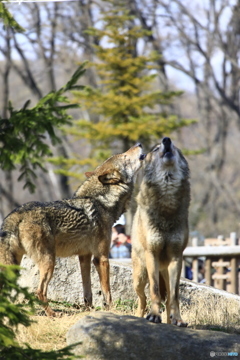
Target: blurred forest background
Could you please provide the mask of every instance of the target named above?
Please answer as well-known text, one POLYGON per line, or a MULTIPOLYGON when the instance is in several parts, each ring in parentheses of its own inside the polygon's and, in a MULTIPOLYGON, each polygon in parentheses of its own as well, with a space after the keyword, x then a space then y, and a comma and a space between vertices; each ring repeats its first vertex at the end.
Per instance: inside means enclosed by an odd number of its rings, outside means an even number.
MULTIPOLYGON (((0 23, 0 70, 1 132, 5 137, 6 120, 14 113, 9 106, 10 100, 14 109, 21 109, 24 105, 34 107, 46 95, 63 87, 82 63, 88 62, 79 69, 77 85, 73 82, 64 90, 71 90, 68 95, 70 103, 64 110, 64 121, 58 121, 56 129, 46 129, 46 133, 42 132, 39 138, 49 146, 50 152, 42 152, 38 166, 33 167, 35 192, 31 193, 34 187, 24 187, 26 180, 23 176, 18 180, 21 171, 18 158, 14 158, 14 167, 1 166, 0 175, 0 217, 4 217, 16 206, 31 200, 48 201, 72 196, 75 189, 84 179, 84 172, 93 168, 113 153, 121 152, 139 140, 143 143, 145 153, 164 136, 169 135, 177 146, 184 151, 190 166, 192 195, 190 214, 190 230, 211 238, 220 234, 227 236, 232 230, 240 234, 240 157, 238 151, 240 140, 240 97, 239 90, 240 68, 240 1, 236 0, 125 0, 119 1, 82 0, 59 2, 10 2, 4 5, 25 31, 0 23), (25 104, 29 98, 32 104, 25 104)), ((22 141, 28 142, 28 133, 22 135, 22 141)), ((34 134, 35 128, 36 124, 28 131, 34 134)), ((60 93, 58 100, 66 100, 60 93)), ((40 114, 38 106, 34 114, 40 114)), ((13 149, 16 143, 11 139, 13 149)))

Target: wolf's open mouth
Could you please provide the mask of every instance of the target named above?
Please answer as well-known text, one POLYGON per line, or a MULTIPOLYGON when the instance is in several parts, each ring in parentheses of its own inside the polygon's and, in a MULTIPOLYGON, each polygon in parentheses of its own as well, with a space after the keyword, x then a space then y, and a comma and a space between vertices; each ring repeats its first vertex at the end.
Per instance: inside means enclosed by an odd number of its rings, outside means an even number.
POLYGON ((169 157, 173 155, 172 151, 164 151, 164 154, 162 155, 169 157))
POLYGON ((145 154, 141 154, 139 158, 139 160, 144 160, 146 156, 145 154))
POLYGON ((172 152, 173 151, 164 151, 163 156, 165 158, 170 159, 174 156, 172 152))

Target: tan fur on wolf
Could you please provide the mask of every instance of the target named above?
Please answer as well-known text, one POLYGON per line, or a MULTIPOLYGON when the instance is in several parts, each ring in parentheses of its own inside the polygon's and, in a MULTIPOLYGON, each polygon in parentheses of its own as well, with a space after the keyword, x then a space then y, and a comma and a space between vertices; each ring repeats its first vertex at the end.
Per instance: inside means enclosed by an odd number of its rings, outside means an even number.
POLYGON ((150 322, 161 322, 160 310, 161 302, 167 298, 166 304, 167 316, 167 322, 181 326, 188 326, 181 319, 179 308, 179 283, 182 264, 182 253, 188 242, 188 211, 190 200, 189 170, 187 162, 181 153, 173 144, 170 138, 164 138, 161 144, 157 146, 154 150, 147 155, 144 166, 144 176, 137 199, 138 207, 134 217, 132 233, 132 251, 134 288, 138 295, 138 307, 136 315, 142 317, 144 314, 146 306, 146 297, 144 291, 145 286, 148 280, 150 285, 151 306, 151 310, 147 318, 150 322))
POLYGON ((94 256, 94 263, 99 275, 105 305, 106 309, 111 304, 111 298, 109 282, 109 259, 108 261, 112 225, 126 209, 132 193, 134 176, 140 167, 143 157, 141 144, 137 144, 125 153, 113 156, 107 160, 92 173, 86 173, 88 178, 77 190, 71 199, 44 203, 40 202, 33 202, 27 203, 15 209, 4 219, 0 234, 0 264, 20 264, 22 258, 25 253, 38 265, 40 272, 40 280, 37 292, 38 298, 45 303, 45 310, 48 316, 55 316, 54 312, 47 303, 47 290, 48 284, 53 274, 56 256, 63 257, 79 255, 83 284, 84 299, 86 304, 92 306, 92 297, 90 273, 91 257, 94 256))

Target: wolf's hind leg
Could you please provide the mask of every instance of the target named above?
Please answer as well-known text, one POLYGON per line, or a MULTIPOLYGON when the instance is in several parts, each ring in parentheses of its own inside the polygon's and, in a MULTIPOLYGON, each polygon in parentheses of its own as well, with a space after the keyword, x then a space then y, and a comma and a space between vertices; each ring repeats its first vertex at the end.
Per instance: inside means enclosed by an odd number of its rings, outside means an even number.
POLYGON ((19 240, 17 236, 13 235, 11 235, 7 232, 0 230, 0 264, 7 265, 20 265, 22 258, 24 254, 24 251, 22 247, 14 244, 18 244, 19 240))
POLYGON ((91 260, 92 254, 87 254, 89 255, 79 256, 79 257, 81 272, 83 287, 83 292, 85 305, 91 307, 92 305, 92 298, 91 281, 91 277, 90 273, 91 269, 91 260))
MULTIPOLYGON (((6 239, 8 240, 8 243, 6 245, 5 242, 6 240, 0 238, 0 271, 4 271, 4 267, 1 267, 1 265, 9 266, 10 265, 20 265, 23 255, 23 251, 22 253, 21 249, 17 249, 16 254, 10 247, 10 239, 6 239)), ((3 285, 1 281, 0 284, 0 292, 2 291, 3 285)), ((20 270, 20 269, 16 270, 15 269, 15 273, 19 274, 20 270)))
POLYGON ((143 317, 146 309, 146 298, 145 291, 144 291, 147 281, 147 271, 145 266, 142 262, 133 251, 132 255, 133 263, 133 285, 134 289, 138 296, 138 307, 135 315, 139 317, 143 317))
POLYGON ((44 309, 47 315, 47 316, 51 316, 53 317, 57 315, 55 313, 48 304, 47 295, 47 291, 48 285, 52 277, 52 276, 54 269, 55 263, 55 259, 52 255, 48 255, 48 256, 44 255, 44 257, 38 264, 39 269, 40 273, 40 280, 38 288, 36 293, 39 299, 39 300, 43 302, 44 309))

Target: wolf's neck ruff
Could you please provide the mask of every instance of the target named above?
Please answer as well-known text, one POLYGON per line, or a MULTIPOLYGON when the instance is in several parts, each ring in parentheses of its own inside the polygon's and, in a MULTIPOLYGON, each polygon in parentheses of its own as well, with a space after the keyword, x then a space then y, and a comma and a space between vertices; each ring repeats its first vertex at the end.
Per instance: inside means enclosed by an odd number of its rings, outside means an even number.
MULTIPOLYGON (((99 206, 108 210, 105 214, 108 218, 108 222, 113 223, 118 220, 118 219, 126 209, 131 198, 133 191, 133 181, 128 184, 121 183, 114 185, 114 191, 111 191, 111 185, 107 186, 103 186, 100 182, 97 186, 96 178, 95 180, 94 176, 89 179, 80 187, 78 189, 74 195, 74 198, 82 198, 83 194, 88 193, 89 200, 91 199, 99 206), (94 191, 92 186, 93 182, 96 185, 94 191), (109 197, 109 192, 111 194, 109 197)), ((90 206, 89 208, 90 216, 92 211, 90 206)))
POLYGON ((181 200, 181 187, 184 186, 183 182, 183 178, 175 168, 175 171, 169 171, 169 170, 158 172, 156 171, 146 172, 141 185, 141 190, 137 198, 139 205, 146 206, 146 203, 150 203, 155 204, 156 202, 161 203, 161 207, 157 207, 156 212, 160 211, 163 207, 167 207, 168 212, 172 209, 174 212, 178 207, 181 200))

